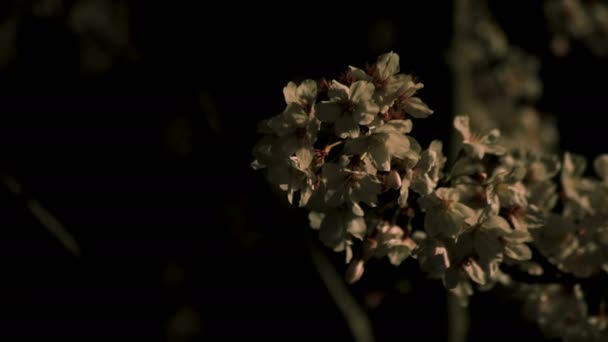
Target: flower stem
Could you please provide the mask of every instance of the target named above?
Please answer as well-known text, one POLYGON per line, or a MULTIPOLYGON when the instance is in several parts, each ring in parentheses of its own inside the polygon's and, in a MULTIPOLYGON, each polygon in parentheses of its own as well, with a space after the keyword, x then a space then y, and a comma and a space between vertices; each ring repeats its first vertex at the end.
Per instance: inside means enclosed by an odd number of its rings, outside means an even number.
POLYGON ((329 153, 332 148, 339 145, 343 143, 343 141, 339 140, 341 141, 338 141, 329 145, 328 145, 324 148, 324 152, 327 153, 329 153))

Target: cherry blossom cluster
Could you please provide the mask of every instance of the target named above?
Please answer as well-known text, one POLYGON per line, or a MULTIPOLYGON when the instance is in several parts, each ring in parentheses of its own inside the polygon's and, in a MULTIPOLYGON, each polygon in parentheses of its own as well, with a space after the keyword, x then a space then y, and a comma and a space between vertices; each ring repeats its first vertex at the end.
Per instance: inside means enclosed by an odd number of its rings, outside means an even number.
POLYGON ((471 126, 476 129, 485 130, 496 128, 500 130, 502 137, 501 143, 509 149, 523 147, 539 152, 556 151, 559 133, 554 118, 537 110, 536 104, 543 92, 543 85, 539 75, 540 63, 538 58, 511 44, 487 7, 477 1, 471 11, 472 20, 466 27, 466 34, 462 39, 465 47, 458 52, 458 57, 465 69, 470 82, 459 87, 467 87, 467 95, 462 108, 471 119, 471 126))
POLYGON ((584 44, 595 54, 599 56, 606 56, 608 53, 608 3, 604 1, 592 0, 545 0, 544 9, 549 28, 553 34, 552 49, 555 54, 559 56, 563 56, 569 52, 571 41, 578 41, 584 44))
MULTIPOLYGON (((538 74, 539 62, 536 58, 509 44, 505 35, 486 7, 477 5, 472 12, 465 43, 468 48, 461 56, 471 81, 466 106, 473 127, 484 129, 498 127, 502 134, 501 143, 514 155, 517 150, 542 157, 544 168, 534 168, 550 175, 547 181, 534 186, 528 184, 528 191, 549 191, 547 205, 541 208, 544 214, 543 227, 532 232, 532 247, 536 253, 535 259, 544 258, 546 263, 523 261, 516 266, 529 275, 522 284, 520 277, 509 278, 503 274, 499 280, 516 292, 524 302, 525 316, 537 322, 548 337, 563 337, 565 341, 607 341, 605 301, 608 296, 608 280, 605 268, 606 244, 601 221, 574 209, 578 206, 586 207, 588 213, 606 212, 601 203, 590 203, 574 194, 582 190, 573 191, 567 190, 573 182, 568 175, 583 176, 586 162, 582 157, 567 152, 560 160, 553 154, 557 151, 558 131, 553 118, 537 111, 534 104, 542 94, 542 83, 538 74)), ((547 0, 549 10, 551 30, 569 22, 562 19, 578 21, 587 20, 579 16, 554 17, 559 6, 576 6, 570 10, 583 11, 582 2, 547 0)), ((597 178, 585 177, 583 183, 596 194, 589 197, 598 200, 605 196, 597 178)), ((596 175, 604 179, 603 167, 606 157, 601 155, 593 162, 596 175)), ((586 35, 595 52, 599 54, 603 44, 596 35, 586 35)), ((584 6, 600 8, 597 12, 582 14, 600 17, 607 4, 587 2, 584 6)), ((602 31, 601 22, 595 28, 602 31)), ((584 36, 570 37, 583 40, 584 36)))
POLYGON ((259 131, 264 135, 253 149, 253 169, 265 169, 269 181, 287 194, 288 201, 306 209, 311 227, 319 231, 320 240, 328 247, 343 254, 347 263, 346 280, 351 283, 362 278, 367 260, 386 257, 395 266, 411 258, 431 278, 438 279, 466 305, 475 288, 486 290, 497 284, 513 287, 523 293, 529 310, 537 310, 539 322, 548 332, 572 338, 590 334, 605 336, 606 317, 584 311, 577 334, 569 334, 550 328, 560 326, 555 320, 561 297, 581 301, 584 296, 577 286, 586 279, 605 276, 608 269, 608 155, 602 155, 593 161, 594 177, 586 173, 586 161, 582 156, 567 152, 562 156, 520 146, 504 145, 499 129, 478 130, 472 127, 470 116, 458 115, 452 121, 458 136, 457 157, 449 162, 444 155, 442 142, 436 139, 423 148, 412 135, 414 120, 427 118, 433 112, 416 94, 424 86, 410 75, 399 73, 399 55, 391 52, 379 57, 375 63, 362 70, 352 66, 337 80, 290 82, 283 89, 286 105, 283 112, 259 123, 259 131), (554 273, 554 285, 527 285, 517 274, 545 281, 547 273, 554 273), (559 284, 562 276, 572 280, 569 285, 559 284), (551 297, 550 306, 542 301, 551 297))
POLYGON ((364 261, 374 256, 379 257, 388 256, 392 263, 399 265, 418 246, 411 237, 411 226, 396 226, 398 219, 414 215, 410 191, 426 195, 431 194, 437 185, 445 159, 440 141, 433 141, 425 151, 410 134, 414 125, 411 118, 422 119, 434 113, 415 93, 424 86, 410 75, 399 73, 399 56, 392 51, 379 57, 377 61, 364 70, 351 66, 340 80, 322 81, 306 80, 298 84, 290 82, 283 89, 286 107, 282 113, 260 123, 259 130, 265 135, 254 148, 254 169, 266 168, 269 181, 285 191, 290 204, 297 200, 299 206, 308 208, 311 227, 318 230, 322 242, 336 251, 345 253, 346 262, 351 264, 347 276, 352 283, 362 275, 364 261), (386 213, 391 213, 393 219, 385 220, 386 213))

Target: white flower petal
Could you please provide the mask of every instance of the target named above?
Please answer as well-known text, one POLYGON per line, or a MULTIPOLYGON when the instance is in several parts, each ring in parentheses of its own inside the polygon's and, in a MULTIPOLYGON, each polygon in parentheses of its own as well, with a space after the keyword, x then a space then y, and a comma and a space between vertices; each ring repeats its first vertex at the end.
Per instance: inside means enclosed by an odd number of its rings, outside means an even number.
POLYGON ((437 155, 434 151, 426 149, 423 153, 422 153, 418 162, 415 167, 417 172, 422 173, 420 174, 425 174, 430 171, 431 167, 435 165, 437 162, 437 155))
POLYGON ((360 130, 359 126, 351 117, 347 116, 342 116, 335 121, 335 132, 337 136, 343 139, 350 137, 351 138, 356 138, 360 135, 360 130))
POLYGON ((267 127, 268 127, 273 131, 270 133, 282 136, 289 134, 292 130, 284 115, 278 115, 271 118, 266 121, 267 127))
POLYGON ((513 230, 507 235, 503 236, 503 239, 509 243, 510 244, 522 244, 526 242, 532 241, 532 237, 528 231, 520 230, 513 230))
POLYGON ((374 87, 373 83, 366 81, 356 81, 351 85, 350 90, 350 99, 353 103, 368 102, 372 99, 374 92, 375 87, 374 87))
POLYGON ((350 92, 349 88, 345 85, 344 85, 337 81, 333 80, 328 90, 328 95, 331 100, 342 100, 344 101, 349 99, 350 97, 350 92))
POLYGON ((486 145, 486 153, 493 154, 491 155, 501 156, 507 153, 507 148, 504 146, 496 144, 491 144, 493 145, 486 145))
POLYGON ((416 247, 412 240, 406 240, 395 246, 391 248, 387 254, 389 260, 392 264, 396 266, 400 265, 403 261, 409 257, 412 251, 416 247))
POLYGON ((452 204, 450 210, 455 216, 461 219, 468 224, 471 225, 475 224, 478 220, 479 214, 469 207, 462 203, 458 202, 452 204))
POLYGON ((481 230, 475 232, 473 236, 474 246, 475 250, 479 256, 482 263, 488 263, 493 260, 500 258, 502 256, 503 246, 496 236, 490 232, 481 230))
POLYGON ((351 261, 345 273, 345 280, 348 284, 352 284, 358 281, 362 276, 364 272, 364 264, 363 260, 354 260, 352 261, 351 261))
POLYGON ((358 203, 353 203, 352 206, 352 213, 357 216, 362 217, 364 217, 365 213, 358 203))
POLYGON ((405 120, 392 120, 388 122, 385 126, 388 126, 394 128, 396 132, 398 132, 404 134, 410 133, 413 127, 413 125, 412 121, 408 119, 403 119, 405 120))
POLYGON ((287 104, 294 103, 298 101, 298 97, 296 94, 297 89, 297 85, 293 82, 289 82, 283 89, 284 99, 287 104))
POLYGON ((371 157, 373 161, 376 168, 380 171, 390 171, 391 167, 390 168, 391 157, 388 148, 382 144, 374 144, 369 151, 371 157))
POLYGON ((353 119, 357 122, 362 125, 370 125, 378 117, 379 109, 377 105, 372 102, 360 102, 355 109, 352 114, 353 119))
POLYGON ((399 55, 391 51, 391 52, 381 55, 378 59, 376 65, 378 75, 381 80, 385 80, 395 74, 399 72, 400 68, 399 63, 399 55))
POLYGON ((505 247, 504 251, 505 255, 513 259, 518 260, 527 260, 531 259, 532 255, 532 253, 530 249, 527 245, 523 244, 506 244, 505 247))
POLYGON ((315 229, 317 230, 321 228, 321 224, 326 214, 314 211, 311 211, 308 216, 311 228, 315 229))
POLYGON ((608 154, 603 154, 599 156, 594 160, 594 169, 597 175, 603 180, 608 181, 608 154))
POLYGON ((351 199, 354 203, 360 201, 365 203, 371 206, 375 206, 377 203, 377 196, 381 191, 381 184, 374 175, 368 175, 359 181, 359 187, 355 187, 351 188, 352 192, 351 199))
POLYGON ((309 167, 313 159, 314 155, 314 150, 310 147, 312 146, 304 145, 300 145, 297 149, 295 153, 296 157, 298 158, 299 168, 301 169, 305 169, 309 167))
POLYGON ((429 116, 435 112, 429 108, 420 98, 416 97, 412 97, 408 99, 408 100, 405 106, 405 111, 409 114, 415 118, 425 118, 429 116))
POLYGON ((408 98, 412 97, 416 92, 416 91, 421 89, 425 87, 423 83, 415 83, 410 75, 405 75, 405 77, 402 77, 403 83, 402 89, 400 89, 401 96, 408 98))
POLYGON ((401 208, 405 207, 409 204, 407 202, 409 195, 409 191, 411 174, 411 170, 408 170, 410 174, 409 176, 402 177, 402 181, 400 191, 400 195, 398 199, 398 203, 401 208))
POLYGON ((367 227, 364 218, 357 216, 347 215, 348 218, 346 224, 346 231, 358 239, 362 240, 366 233, 367 227))
POLYGON ((385 183, 388 189, 400 189, 402 182, 401 178, 398 172, 394 170, 393 170, 386 176, 385 181, 385 183))
POLYGON ((344 194, 345 196, 343 189, 327 189, 325 193, 324 199, 326 204, 331 207, 336 207, 340 205, 340 204, 344 202, 344 194))
POLYGON ((471 136, 470 127, 470 118, 467 116, 456 116, 453 123, 455 128, 460 134, 461 135, 463 140, 467 141, 469 140, 471 136))
POLYGON ((450 263, 447 250, 445 247, 441 246, 434 248, 434 256, 441 256, 441 257, 443 261, 443 265, 446 267, 444 268, 448 268, 450 267, 450 263))
POLYGON ((486 219, 481 225, 481 227, 489 231, 493 231, 498 236, 510 235, 513 231, 510 226, 508 222, 502 217, 497 215, 493 215, 486 219))
POLYGON ((471 280, 483 286, 486 282, 486 275, 484 271, 474 259, 470 258, 462 265, 462 267, 468 275, 471 280))
POLYGON ((327 122, 334 122, 341 116, 343 112, 343 108, 341 104, 337 102, 333 101, 323 101, 315 104, 315 115, 320 121, 327 122))
POLYGON ((345 145, 345 149, 346 153, 351 155, 356 154, 362 154, 368 150, 368 143, 369 141, 367 136, 361 136, 355 139, 350 139, 346 140, 345 145))
POLYGON ((304 110, 298 103, 289 103, 283 113, 283 118, 287 127, 291 128, 294 126, 302 126, 306 124, 309 120, 309 115, 304 110))
POLYGON ((469 156, 464 158, 460 158, 455 161, 450 172, 450 178, 454 179, 463 176, 467 176, 483 172, 483 166, 473 160, 469 156))
POLYGON ((485 155, 487 151, 486 147, 487 146, 480 143, 470 143, 466 142, 463 146, 465 152, 469 155, 477 159, 482 159, 484 155, 485 155))
POLYGON ((450 238, 458 235, 463 227, 462 223, 462 219, 453 215, 449 212, 442 210, 433 210, 427 212, 424 219, 424 227, 426 232, 432 237, 446 237, 450 238))
POLYGON ((346 224, 343 213, 338 211, 334 211, 327 214, 321 223, 319 235, 320 240, 324 243, 327 247, 337 249, 335 248, 343 249, 344 242, 346 230, 345 224, 346 224))
POLYGON ((338 184, 342 182, 343 178, 340 165, 333 163, 325 163, 322 168, 322 174, 325 181, 328 187, 334 187, 338 186, 338 184))
POLYGON ((302 207, 306 206, 311 198, 313 193, 313 189, 312 186, 308 186, 303 189, 300 190, 300 197, 299 206, 302 207))
POLYGON ((436 183, 431 180, 428 176, 429 175, 423 174, 425 175, 417 176, 412 179, 411 186, 410 186, 412 190, 421 195, 427 195, 431 193, 434 189, 436 185, 436 183))
POLYGON ((349 66, 353 79, 359 81, 357 80, 373 81, 373 80, 372 76, 368 75, 364 70, 351 66, 349 66))
POLYGON ((388 150, 390 155, 398 158, 403 160, 404 159, 411 155, 410 150, 410 140, 405 135, 398 133, 389 133, 388 138, 385 144, 388 150))
POLYGON ((410 149, 416 153, 416 154, 420 154, 422 150, 422 149, 420 145, 415 138, 411 137, 412 136, 407 136, 407 137, 410 142, 410 149))
POLYGON ((317 96, 317 84, 314 80, 308 79, 300 84, 297 88, 296 95, 301 102, 305 102, 302 104, 306 104, 310 105, 314 104, 317 96))
POLYGON ((267 167, 263 164, 261 162, 256 159, 249 165, 255 170, 259 170, 267 167))

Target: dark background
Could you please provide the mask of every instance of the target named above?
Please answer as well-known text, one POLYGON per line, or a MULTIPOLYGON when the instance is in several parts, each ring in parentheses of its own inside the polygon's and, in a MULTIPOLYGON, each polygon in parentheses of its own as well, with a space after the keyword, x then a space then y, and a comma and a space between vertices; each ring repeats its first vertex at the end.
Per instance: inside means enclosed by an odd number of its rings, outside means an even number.
MULTIPOLYGON (((3 187, 0 191, 0 283, 1 333, 9 341, 53 336, 82 341, 128 339, 147 341, 221 340, 239 337, 329 339, 350 340, 350 333, 310 259, 306 241, 317 243, 315 233, 307 228, 305 212, 287 207, 283 196, 277 198, 261 173, 250 170, 252 144, 258 139, 255 123, 283 110, 282 87, 290 80, 336 76, 349 65, 362 66, 390 49, 400 54, 402 71, 415 74, 426 86, 420 95, 436 113, 426 121, 416 122, 414 134, 425 147, 432 138, 448 139, 451 111, 452 80, 445 60, 451 37, 452 6, 446 1, 405 2, 395 8, 374 3, 328 9, 328 5, 296 4, 291 8, 268 4, 218 6, 130 1, 132 40, 138 58, 118 58, 109 70, 91 75, 81 72, 78 39, 65 25, 65 16, 37 17, 24 2, 8 2, 0 7, 1 19, 19 17, 16 58, 0 75, 0 173, 18 178, 28 195, 45 204, 75 237, 83 250, 79 259, 71 255, 27 210, 24 197, 17 197, 3 187)), ((522 1, 516 12, 508 3, 495 1, 492 8, 514 44, 542 57, 545 92, 539 108, 558 115, 562 147, 591 157, 608 149, 604 127, 606 63, 575 43, 571 56, 559 59, 550 55, 540 5, 522 1)), ((396 268, 381 260, 370 264, 362 281, 350 289, 363 306, 382 293, 381 305, 368 308, 377 340, 446 340, 445 294, 439 281, 425 281, 411 260, 396 268)), ((472 301, 471 341, 506 341, 515 338, 540 339, 539 331, 520 317, 518 304, 507 295, 493 292, 478 294, 472 301)), ((342 257, 324 249, 338 270, 343 272, 342 257)))

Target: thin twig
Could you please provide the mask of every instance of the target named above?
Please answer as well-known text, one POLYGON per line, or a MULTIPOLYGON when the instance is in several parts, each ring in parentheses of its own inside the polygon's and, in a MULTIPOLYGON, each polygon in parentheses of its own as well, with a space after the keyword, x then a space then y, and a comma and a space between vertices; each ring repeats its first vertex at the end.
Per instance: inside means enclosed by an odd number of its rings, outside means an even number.
POLYGON ((51 234, 57 238, 62 245, 72 254, 77 257, 80 256, 81 250, 79 245, 75 239, 58 219, 37 200, 29 197, 24 193, 22 185, 12 176, 2 176, 2 182, 8 190, 16 196, 25 198, 25 202, 27 207, 31 213, 51 234))
POLYGON ((355 341, 360 342, 373 342, 374 339, 370 322, 365 312, 351 295, 342 278, 338 273, 327 257, 320 248, 309 240, 309 250, 313 261, 321 278, 335 302, 338 308, 343 315, 355 341))
POLYGON ((466 342, 468 337, 468 332, 470 324, 470 320, 468 308, 463 306, 456 295, 448 291, 447 291, 448 335, 448 342, 466 342))

